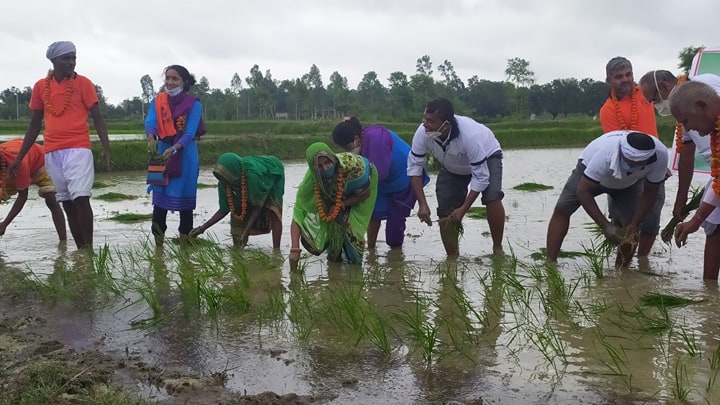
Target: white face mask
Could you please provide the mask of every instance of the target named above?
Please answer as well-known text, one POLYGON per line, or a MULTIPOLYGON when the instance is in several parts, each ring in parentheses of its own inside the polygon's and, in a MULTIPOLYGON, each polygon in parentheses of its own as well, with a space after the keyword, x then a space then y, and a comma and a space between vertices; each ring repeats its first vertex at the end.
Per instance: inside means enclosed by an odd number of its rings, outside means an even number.
POLYGON ((354 148, 353 148, 350 152, 354 154, 360 155, 361 153, 361 147, 356 147, 354 148))
POLYGON ((657 93, 661 100, 659 102, 655 102, 654 106, 659 116, 671 116, 671 111, 669 101, 670 96, 678 85, 675 85, 668 95, 668 99, 662 99, 656 76, 656 71, 653 71, 653 76, 656 88, 657 93))
POLYGON ((450 125, 448 121, 446 121, 435 131, 431 131, 425 130, 425 133, 427 137, 434 140, 438 140, 443 136, 442 129, 448 125, 450 125))
POLYGON ((670 107, 669 100, 666 99, 655 103, 654 106, 659 116, 669 116, 671 115, 671 111, 670 107))
POLYGON ((183 90, 183 87, 180 86, 172 89, 167 89, 165 90, 168 95, 172 97, 179 95, 183 90))

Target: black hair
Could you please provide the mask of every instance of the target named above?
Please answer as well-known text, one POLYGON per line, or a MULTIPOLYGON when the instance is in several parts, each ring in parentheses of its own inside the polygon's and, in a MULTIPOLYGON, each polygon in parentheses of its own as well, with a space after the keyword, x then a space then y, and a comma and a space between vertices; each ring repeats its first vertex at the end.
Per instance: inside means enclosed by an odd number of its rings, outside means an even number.
POLYGON ((446 121, 452 121, 454 114, 454 109, 452 103, 448 99, 444 98, 436 98, 427 103, 425 110, 425 112, 432 113, 438 113, 441 120, 446 121))
POLYGON ((629 145, 636 149, 641 150, 650 150, 655 148, 655 144, 651 136, 640 132, 631 132, 627 134, 627 141, 629 145))
POLYGON ((183 87, 184 91, 188 91, 196 82, 195 78, 184 66, 178 65, 171 65, 165 68, 164 73, 171 69, 176 71, 180 76, 183 79, 184 83, 183 87))
POLYGON ((337 124, 332 133, 333 141, 339 146, 344 147, 348 144, 354 141, 355 136, 361 135, 363 129, 358 117, 347 117, 342 123, 337 124))

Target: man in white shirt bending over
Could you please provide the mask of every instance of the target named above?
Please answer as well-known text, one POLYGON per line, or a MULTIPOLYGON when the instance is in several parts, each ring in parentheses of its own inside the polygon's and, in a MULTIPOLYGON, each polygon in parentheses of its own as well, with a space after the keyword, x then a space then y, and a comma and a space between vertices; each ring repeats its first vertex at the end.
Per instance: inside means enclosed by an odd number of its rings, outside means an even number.
POLYGON ((442 241, 448 256, 456 256, 460 253, 458 242, 462 219, 479 195, 482 194, 481 202, 486 206, 488 222, 493 243, 493 253, 503 253, 502 243, 505 221, 505 211, 502 202, 504 195, 502 188, 502 150, 499 143, 490 129, 468 117, 455 115, 451 101, 438 97, 427 104, 424 113, 423 122, 415 132, 408 158, 407 172, 416 195, 419 207, 418 216, 421 220, 431 226, 430 212, 424 192, 422 175, 428 152, 436 158, 441 166, 436 182, 436 192, 438 203, 437 213, 442 241))
MULTIPOLYGON (((668 161, 667 148, 656 138, 640 132, 625 130, 609 132, 594 140, 584 149, 576 166, 567 181, 557 202, 548 226, 546 243, 548 262, 556 262, 563 241, 568 231, 571 216, 581 205, 609 240, 615 243, 634 241, 639 233, 643 233, 644 227, 656 226, 660 210, 653 207, 660 186, 665 180, 668 161), (609 221, 604 215, 595 201, 595 196, 606 193, 613 202, 609 221), (619 228, 624 228, 624 234, 619 228)), ((634 255, 635 243, 624 243, 619 248, 617 266, 627 266, 634 255)))

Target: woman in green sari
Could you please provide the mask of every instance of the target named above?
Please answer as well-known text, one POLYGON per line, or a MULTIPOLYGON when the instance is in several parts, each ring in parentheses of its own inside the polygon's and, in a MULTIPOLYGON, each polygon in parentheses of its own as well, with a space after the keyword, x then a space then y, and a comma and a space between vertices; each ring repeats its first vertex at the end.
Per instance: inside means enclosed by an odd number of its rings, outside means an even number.
POLYGON ((362 263, 365 244, 365 235, 374 207, 377 191, 378 176, 375 167, 364 157, 350 153, 334 153, 326 143, 318 142, 309 146, 306 151, 308 170, 298 189, 291 227, 291 239, 290 260, 291 268, 296 268, 300 255, 300 242, 312 254, 319 255, 326 250, 331 261, 345 261, 355 264, 362 263))
POLYGON ((196 237, 231 213, 231 233, 235 246, 241 247, 246 245, 250 235, 264 234, 272 232, 273 248, 279 250, 282 231, 282 204, 284 192, 284 168, 280 160, 273 156, 250 156, 242 157, 234 153, 225 153, 219 157, 218 161, 213 173, 218 180, 218 196, 219 208, 213 216, 200 226, 190 232, 190 237, 196 237))

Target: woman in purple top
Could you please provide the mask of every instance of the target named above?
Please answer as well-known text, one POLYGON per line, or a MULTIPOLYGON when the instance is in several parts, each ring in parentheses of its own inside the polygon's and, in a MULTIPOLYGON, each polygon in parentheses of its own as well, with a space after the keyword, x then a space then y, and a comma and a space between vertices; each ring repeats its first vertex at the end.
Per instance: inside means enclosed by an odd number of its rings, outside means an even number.
MULTIPOLYGON (((333 141, 346 151, 362 155, 375 165, 378 171, 379 179, 376 202, 367 233, 367 240, 368 248, 375 248, 381 221, 386 220, 385 228, 386 242, 390 247, 397 247, 402 246, 404 240, 406 225, 406 220, 415 204, 416 198, 407 175, 407 158, 410 151, 410 146, 391 130, 379 125, 373 125, 363 128, 359 120, 355 117, 346 117, 344 121, 338 124, 333 131, 333 141)), ((429 176, 424 172, 424 184, 429 183, 429 176)))

